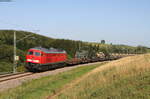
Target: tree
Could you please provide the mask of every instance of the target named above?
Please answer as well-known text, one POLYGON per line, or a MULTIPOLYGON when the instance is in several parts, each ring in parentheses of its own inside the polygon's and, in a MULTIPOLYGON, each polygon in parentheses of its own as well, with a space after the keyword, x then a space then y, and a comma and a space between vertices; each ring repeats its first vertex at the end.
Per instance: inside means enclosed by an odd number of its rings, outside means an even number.
POLYGON ((147 47, 142 46, 138 46, 136 50, 137 50, 138 53, 142 54, 143 53, 147 53, 147 47))
POLYGON ((101 44, 105 44, 105 40, 101 40, 101 44))

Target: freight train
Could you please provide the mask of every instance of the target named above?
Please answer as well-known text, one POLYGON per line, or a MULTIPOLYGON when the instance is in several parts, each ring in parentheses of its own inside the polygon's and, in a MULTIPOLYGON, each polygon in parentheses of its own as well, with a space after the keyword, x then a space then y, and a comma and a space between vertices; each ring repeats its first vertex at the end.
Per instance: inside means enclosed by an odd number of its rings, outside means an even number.
POLYGON ((72 59, 68 59, 67 56, 67 55, 66 51, 58 49, 51 48, 49 49, 44 48, 40 47, 35 47, 37 48, 32 48, 28 50, 28 52, 26 56, 26 64, 25 66, 28 71, 35 72, 44 71, 52 69, 59 68, 72 65, 82 64, 92 62, 101 61, 118 59, 120 57, 113 58, 115 57, 107 57, 103 54, 101 54, 96 57, 88 58, 84 56, 82 57, 77 57, 72 59))

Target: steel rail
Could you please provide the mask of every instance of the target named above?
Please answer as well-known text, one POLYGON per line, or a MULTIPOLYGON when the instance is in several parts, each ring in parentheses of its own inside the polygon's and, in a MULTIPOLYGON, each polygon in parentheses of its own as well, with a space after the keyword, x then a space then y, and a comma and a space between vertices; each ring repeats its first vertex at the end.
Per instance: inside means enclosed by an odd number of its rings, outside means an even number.
POLYGON ((23 74, 27 72, 19 72, 17 73, 12 73, 0 74, 0 78, 11 76, 18 75, 19 74, 23 74))
POLYGON ((13 75, 8 75, 1 77, 0 78, 0 84, 2 82, 11 80, 23 77, 31 75, 32 75, 34 74, 29 72, 27 73, 18 73, 17 75, 17 73, 13 75))

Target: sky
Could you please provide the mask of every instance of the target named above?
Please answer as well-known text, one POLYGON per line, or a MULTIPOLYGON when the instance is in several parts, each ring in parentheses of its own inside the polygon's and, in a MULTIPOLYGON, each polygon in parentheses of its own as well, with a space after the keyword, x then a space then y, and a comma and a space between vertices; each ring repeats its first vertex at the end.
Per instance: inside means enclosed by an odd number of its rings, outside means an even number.
POLYGON ((60 38, 78 40, 86 41, 91 42, 99 42, 104 39, 107 43, 118 44, 123 44, 127 45, 136 46, 141 45, 150 47, 150 0, 11 0, 14 2, 0 2, 0 29, 11 29, 31 31, 50 37, 56 38, 60 38))

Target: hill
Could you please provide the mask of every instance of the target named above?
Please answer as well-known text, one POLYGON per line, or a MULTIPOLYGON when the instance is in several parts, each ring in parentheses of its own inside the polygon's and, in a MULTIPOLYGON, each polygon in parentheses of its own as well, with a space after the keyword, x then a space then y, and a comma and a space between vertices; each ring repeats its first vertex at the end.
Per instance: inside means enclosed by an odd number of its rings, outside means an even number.
POLYGON ((93 70, 87 74, 74 81, 73 81, 65 86, 63 90, 55 94, 53 98, 60 99, 107 99, 150 99, 150 93, 149 95, 150 87, 150 54, 147 54, 143 55, 139 55, 125 58, 115 61, 111 62, 107 64, 97 68, 93 70))
MULTIPOLYGON (((60 49, 66 50, 68 54, 68 57, 71 58, 75 57, 76 52, 82 50, 86 50, 89 52, 87 56, 89 57, 93 57, 97 52, 102 52, 106 55, 108 55, 110 53, 145 53, 149 51, 150 49, 148 49, 145 47, 134 47, 123 45, 125 46, 119 45, 113 45, 96 43, 96 44, 91 43, 87 42, 78 41, 61 39, 56 39, 48 37, 34 33, 29 32, 25 31, 16 31, 17 38, 17 54, 20 58, 20 59, 17 64, 18 66, 18 71, 24 71, 23 65, 24 66, 25 57, 26 53, 29 48, 37 47, 41 46, 42 47, 48 48, 52 47, 60 49)), ((13 36, 14 30, 0 30, 0 72, 8 72, 12 71, 13 61, 13 40, 14 34, 13 36)))

